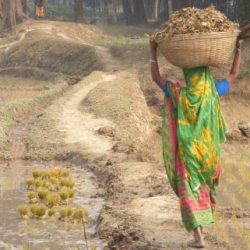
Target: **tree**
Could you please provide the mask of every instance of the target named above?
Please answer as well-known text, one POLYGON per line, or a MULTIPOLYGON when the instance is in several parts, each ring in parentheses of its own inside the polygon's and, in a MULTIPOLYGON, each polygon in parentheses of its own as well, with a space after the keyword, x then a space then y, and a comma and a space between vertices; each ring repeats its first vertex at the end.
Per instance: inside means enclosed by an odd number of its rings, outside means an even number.
POLYGON ((133 17, 134 15, 134 23, 137 24, 146 23, 147 21, 145 9, 144 2, 143 0, 133 0, 134 13, 133 17))
POLYGON ((84 21, 83 14, 83 0, 74 0, 74 20, 75 22, 79 22, 84 21))
POLYGON ((128 25, 133 24, 133 15, 132 10, 130 4, 128 0, 122 0, 123 11, 125 16, 126 24, 128 25))
POLYGON ((27 11, 27 5, 26 1, 22 0, 0 0, 0 26, 3 27, 7 27, 11 28, 12 27, 18 23, 23 21, 26 20, 27 17, 25 12, 27 11))
POLYGON ((167 0, 168 2, 168 13, 169 19, 173 11, 173 4, 172 0, 167 0))
POLYGON ((129 25, 133 24, 137 24, 146 23, 147 21, 145 9, 144 2, 143 0, 134 0, 132 1, 133 5, 133 12, 129 1, 130 0, 122 0, 123 11, 125 16, 126 23, 129 25))

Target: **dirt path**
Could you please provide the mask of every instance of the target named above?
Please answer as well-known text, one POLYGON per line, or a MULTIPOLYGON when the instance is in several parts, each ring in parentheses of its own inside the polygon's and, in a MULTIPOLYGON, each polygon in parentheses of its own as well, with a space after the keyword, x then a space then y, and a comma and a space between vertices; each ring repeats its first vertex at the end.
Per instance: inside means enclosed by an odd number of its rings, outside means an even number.
POLYGON ((67 144, 76 143, 80 143, 84 147, 87 152, 94 154, 104 154, 113 147, 112 141, 107 138, 101 137, 96 135, 96 130, 101 127, 112 126, 111 122, 105 119, 97 119, 92 115, 88 113, 84 113, 78 110, 81 103, 89 92, 99 84, 107 81, 114 80, 115 76, 104 74, 97 80, 80 89, 77 93, 75 93, 65 105, 61 115, 58 121, 58 130, 65 132, 65 141, 67 144))

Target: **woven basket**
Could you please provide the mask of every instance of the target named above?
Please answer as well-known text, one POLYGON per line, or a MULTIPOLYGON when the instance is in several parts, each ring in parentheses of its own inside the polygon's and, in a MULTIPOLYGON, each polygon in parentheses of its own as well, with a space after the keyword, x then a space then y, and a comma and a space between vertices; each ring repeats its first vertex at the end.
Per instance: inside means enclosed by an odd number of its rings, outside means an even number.
POLYGON ((239 34, 239 30, 234 32, 220 32, 197 34, 188 34, 176 35, 172 37, 158 38, 155 39, 159 46, 161 52, 167 59, 171 63, 182 68, 192 68, 202 66, 211 66, 218 67, 222 66, 227 63, 230 58, 235 47, 236 39, 239 34))

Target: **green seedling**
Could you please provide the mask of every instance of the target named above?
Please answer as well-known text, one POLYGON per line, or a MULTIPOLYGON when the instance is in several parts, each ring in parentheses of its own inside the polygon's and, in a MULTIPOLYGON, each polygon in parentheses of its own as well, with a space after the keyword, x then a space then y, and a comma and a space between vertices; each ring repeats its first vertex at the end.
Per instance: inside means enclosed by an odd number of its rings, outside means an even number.
POLYGON ((89 222, 89 215, 88 211, 84 208, 78 208, 74 211, 73 216, 73 220, 81 221, 86 224, 87 223, 89 222))
POLYGON ((18 208, 18 210, 22 218, 23 218, 28 215, 29 211, 29 207, 26 205, 20 205, 18 208))
POLYGON ((66 217, 70 217, 72 214, 72 209, 68 207, 62 207, 59 212, 60 216, 60 219, 65 219, 66 217))
POLYGON ((46 188, 40 188, 37 190, 38 196, 41 200, 47 199, 46 198, 49 192, 46 188))
POLYGON ((70 173, 70 171, 69 170, 65 168, 61 168, 60 171, 60 176, 63 177, 68 177, 70 173))
POLYGON ((41 177, 42 173, 42 170, 40 169, 34 169, 32 172, 32 174, 34 178, 38 178, 41 177))
POLYGON ((83 212, 81 208, 77 208, 74 212, 73 215, 73 220, 81 221, 83 218, 83 212))
POLYGON ((62 200, 67 200, 69 198, 69 194, 67 189, 65 188, 61 189, 61 190, 59 194, 62 200))
POLYGON ((37 195, 37 193, 33 191, 31 191, 27 193, 28 200, 29 199, 32 203, 35 199, 36 201, 37 195))
POLYGON ((42 179, 38 178, 36 178, 34 184, 36 188, 38 188, 42 186, 43 184, 43 183, 42 179))
POLYGON ((48 216, 50 217, 54 216, 56 212, 55 212, 54 208, 49 208, 48 211, 48 216))
POLYGON ((59 181, 57 177, 53 176, 52 175, 49 179, 49 182, 54 185, 59 185, 59 181))
POLYGON ((70 188, 67 189, 67 190, 69 198, 73 198, 74 194, 74 190, 70 188))
POLYGON ((43 217, 45 215, 46 211, 46 207, 44 205, 40 204, 37 208, 36 213, 35 213, 37 217, 43 217))
POLYGON ((47 202, 49 208, 51 208, 58 204, 60 200, 60 198, 58 194, 56 193, 49 193, 46 198, 47 202))
POLYGON ((46 211, 46 207, 42 204, 35 204, 31 205, 31 211, 34 216, 39 217, 43 217, 45 215, 46 211))
POLYGON ((61 180, 61 186, 70 187, 68 188, 73 188, 75 184, 75 182, 70 178, 64 178, 62 179, 61 180))
POLYGON ((35 180, 31 178, 27 179, 26 182, 27 188, 32 188, 30 187, 34 186, 35 182, 35 180))

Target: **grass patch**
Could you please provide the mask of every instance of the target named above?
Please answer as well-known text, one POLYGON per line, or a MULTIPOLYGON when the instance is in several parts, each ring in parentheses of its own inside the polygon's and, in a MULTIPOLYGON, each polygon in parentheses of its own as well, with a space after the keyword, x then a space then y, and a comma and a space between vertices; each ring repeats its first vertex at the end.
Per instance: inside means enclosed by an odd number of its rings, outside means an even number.
POLYGON ((20 66, 18 67, 13 67, 1 68, 0 71, 0 75, 5 76, 21 77, 24 78, 28 79, 32 78, 33 80, 52 81, 59 77, 63 77, 64 75, 65 74, 54 72, 50 72, 50 71, 35 67, 24 67, 20 66))
POLYGON ((154 30, 151 28, 146 28, 134 26, 120 25, 98 25, 98 26, 103 32, 105 34, 112 36, 119 37, 121 36, 130 38, 133 37, 143 37, 147 34, 151 33, 154 30))
POLYGON ((109 48, 110 51, 113 57, 120 59, 125 63, 129 63, 131 66, 131 62, 134 63, 139 63, 148 61, 150 56, 149 43, 148 37, 146 36, 139 38, 134 38, 136 39, 126 37, 124 36, 120 36, 118 37, 107 38, 100 40, 92 41, 93 43, 109 48))
POLYGON ((137 72, 134 70, 126 70, 116 75, 116 79, 109 82, 104 82, 98 85, 97 87, 90 91, 86 98, 82 102, 80 109, 94 113, 98 117, 105 118, 111 120, 116 125, 117 131, 116 138, 126 145, 132 145, 137 149, 142 150, 145 144, 150 145, 151 149, 155 146, 152 142, 149 144, 146 142, 151 135, 155 125, 156 118, 150 111, 148 107, 144 96, 142 90, 141 90, 137 72))
POLYGON ((39 95, 34 96, 29 98, 16 100, 8 103, 0 108, 0 157, 5 159, 11 158, 9 148, 9 137, 11 130, 11 128, 15 125, 16 121, 20 119, 24 116, 28 114, 39 114, 44 107, 50 104, 50 102, 54 100, 54 98, 61 94, 65 89, 62 87, 57 87, 52 89, 45 91, 39 95))
POLYGON ((31 79, 24 79, 19 77, 5 76, 7 75, 3 76, 0 75, 0 103, 1 105, 5 105, 6 103, 21 99, 23 99, 37 95, 42 91, 51 87, 51 83, 46 81, 37 80, 31 79))
POLYGON ((60 38, 45 34, 41 34, 38 32, 34 32, 26 37, 22 42, 14 46, 8 51, 1 55, 0 66, 3 70, 3 68, 19 67, 38 68, 45 71, 62 74, 83 76, 87 75, 94 70, 103 68, 102 67, 101 63, 94 49, 88 46, 73 42, 60 38))

